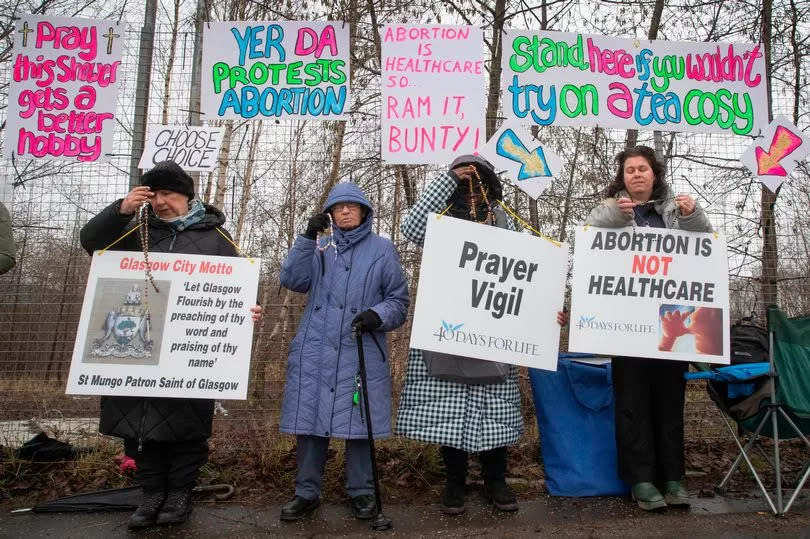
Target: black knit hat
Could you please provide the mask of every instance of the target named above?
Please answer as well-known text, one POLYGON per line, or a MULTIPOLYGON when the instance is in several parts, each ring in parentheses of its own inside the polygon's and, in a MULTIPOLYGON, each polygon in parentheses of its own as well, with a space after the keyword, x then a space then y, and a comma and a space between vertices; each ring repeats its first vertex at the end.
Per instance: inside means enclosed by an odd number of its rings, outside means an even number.
POLYGON ((166 160, 158 163, 151 169, 142 175, 141 184, 150 187, 151 191, 164 190, 173 191, 187 196, 190 200, 195 197, 194 186, 194 181, 178 164, 173 161, 166 160))

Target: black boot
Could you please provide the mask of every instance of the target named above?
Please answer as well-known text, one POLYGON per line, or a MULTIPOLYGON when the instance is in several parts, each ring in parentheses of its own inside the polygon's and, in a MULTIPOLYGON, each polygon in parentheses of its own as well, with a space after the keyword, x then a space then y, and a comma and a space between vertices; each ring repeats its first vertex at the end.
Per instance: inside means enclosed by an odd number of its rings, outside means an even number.
POLYGON ((192 487, 170 490, 166 497, 164 504, 157 516, 157 525, 177 524, 185 522, 189 517, 192 510, 192 487))
POLYGON ((151 527, 155 525, 159 509, 163 503, 166 496, 165 491, 151 491, 143 490, 141 502, 136 510, 130 518, 127 526, 132 529, 151 527))
POLYGON ((465 505, 464 500, 467 471, 467 453, 462 450, 446 446, 440 446, 440 453, 444 463, 446 476, 446 483, 441 502, 443 513, 453 515, 462 514, 465 510, 465 505))
POLYGON ((494 504, 496 508, 502 511, 516 511, 518 506, 515 494, 507 484, 505 480, 507 465, 507 448, 504 446, 480 453, 480 459, 482 467, 482 473, 484 481, 484 486, 482 492, 488 503, 494 504))
POLYGON ((282 508, 280 516, 280 520, 285 521, 297 521, 311 514, 319 505, 319 497, 311 500, 295 495, 293 499, 286 503, 282 508))

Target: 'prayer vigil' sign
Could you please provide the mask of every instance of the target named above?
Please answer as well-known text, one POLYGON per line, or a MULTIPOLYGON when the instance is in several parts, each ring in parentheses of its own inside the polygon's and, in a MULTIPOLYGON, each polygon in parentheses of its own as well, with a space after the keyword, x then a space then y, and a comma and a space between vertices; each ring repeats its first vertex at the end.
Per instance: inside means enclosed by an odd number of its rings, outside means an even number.
POLYGON ((577 229, 573 263, 572 296, 569 350, 575 352, 729 364, 729 314, 728 269, 725 239, 714 234, 645 227, 610 229, 586 226, 577 229))
POLYGON ((562 309, 567 265, 567 245, 558 246, 538 237, 430 213, 428 219, 411 335, 410 346, 414 348, 551 370, 556 370, 560 328, 556 321, 556 312, 562 309))
POLYGON ((203 51, 203 83, 201 92, 202 110, 206 120, 230 119, 296 118, 320 120, 344 119, 349 111, 349 26, 341 22, 319 22, 287 21, 275 22, 242 21, 238 22, 210 22, 205 25, 203 51))
POLYGON ((234 399, 246 399, 252 343, 253 323, 249 309, 256 303, 260 261, 242 258, 160 253, 149 253, 149 262, 145 262, 141 253, 109 251, 93 256, 66 390, 68 394, 234 399), (157 291, 144 279, 147 267, 151 271, 157 291))
POLYGON ((503 102, 506 119, 542 125, 589 126, 749 135, 768 125, 767 90, 763 50, 761 44, 741 43, 708 43, 630 40, 601 36, 571 33, 512 30, 506 34, 503 57, 503 102))
POLYGON ((8 115, 4 157, 35 159, 63 159, 81 162, 108 161, 113 149, 113 137, 123 41, 122 27, 114 22, 103 20, 22 15, 16 23, 11 70, 12 80, 9 88, 8 115))

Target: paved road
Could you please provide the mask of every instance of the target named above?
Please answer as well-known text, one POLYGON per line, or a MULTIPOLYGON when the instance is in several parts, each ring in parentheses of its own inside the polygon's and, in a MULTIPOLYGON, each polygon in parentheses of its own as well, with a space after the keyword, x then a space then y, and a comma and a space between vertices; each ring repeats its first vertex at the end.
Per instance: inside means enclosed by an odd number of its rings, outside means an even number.
POLYGON ((661 513, 650 514, 637 509, 628 498, 542 498, 522 502, 519 512, 507 515, 497 513, 485 506, 473 495, 468 496, 468 511, 459 517, 447 517, 440 514, 436 505, 393 505, 386 508, 386 514, 395 522, 392 531, 373 534, 367 523, 352 519, 347 505, 323 504, 312 517, 297 523, 281 523, 278 519, 280 506, 252 506, 236 504, 198 503, 190 521, 183 526, 130 533, 126 527, 128 513, 86 514, 0 514, 0 537, 18 537, 101 538, 135 536, 154 537, 342 537, 361 537, 373 535, 380 537, 528 537, 543 536, 566 537, 740 537, 810 537, 810 492, 787 517, 778 518, 765 511, 765 503, 762 499, 728 500, 720 498, 697 498, 690 510, 667 510, 661 513))

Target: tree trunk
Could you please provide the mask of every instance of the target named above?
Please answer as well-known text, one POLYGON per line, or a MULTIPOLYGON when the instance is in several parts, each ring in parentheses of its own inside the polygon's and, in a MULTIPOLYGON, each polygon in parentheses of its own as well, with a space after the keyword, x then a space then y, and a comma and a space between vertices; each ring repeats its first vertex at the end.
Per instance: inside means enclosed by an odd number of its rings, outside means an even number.
MULTIPOLYGON (((223 211, 225 194, 228 187, 227 183, 229 166, 229 159, 233 130, 233 120, 225 120, 225 127, 218 165, 217 179, 212 203, 210 204, 223 211)), ((211 194, 208 189, 206 195, 210 201, 211 194)))
POLYGON ((180 0, 174 0, 174 16, 171 29, 171 34, 169 48, 169 54, 167 63, 166 74, 164 81, 163 97, 162 124, 167 126, 169 117, 169 108, 170 92, 172 76, 172 72, 176 55, 176 49, 179 21, 179 16, 180 0))
MULTIPOLYGON (((761 220, 763 243, 761 286, 761 296, 764 309, 773 304, 777 304, 778 296, 777 291, 778 257, 777 241, 775 221, 775 206, 777 194, 771 191, 763 184, 761 188, 761 220)), ((761 13, 762 19, 762 42, 764 46, 764 55, 765 59, 769 123, 772 119, 772 103, 771 88, 772 66, 771 52, 772 30, 772 21, 771 16, 772 0, 763 0, 761 13)))
MULTIPOLYGON (((665 1, 663 0, 656 0, 648 34, 648 40, 656 40, 660 24, 665 1)), ((638 130, 634 129, 627 130, 625 144, 626 149, 637 145, 638 137, 638 130)))
POLYGON ((263 126, 263 122, 260 120, 254 123, 254 131, 250 143, 247 162, 243 180, 243 184, 236 221, 236 225, 234 235, 234 241, 239 245, 246 218, 246 210, 252 192, 253 178, 253 172, 255 167, 256 153, 263 126))

